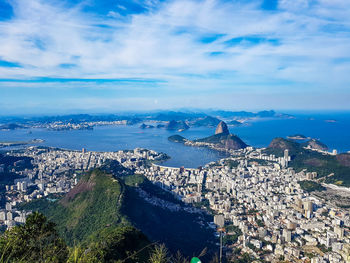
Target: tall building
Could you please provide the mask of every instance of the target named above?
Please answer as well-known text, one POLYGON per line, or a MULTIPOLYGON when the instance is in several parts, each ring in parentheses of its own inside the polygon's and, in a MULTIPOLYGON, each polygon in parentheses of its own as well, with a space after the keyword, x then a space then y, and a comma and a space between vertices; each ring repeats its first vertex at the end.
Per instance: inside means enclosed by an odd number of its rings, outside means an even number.
POLYGON ((292 238, 291 239, 292 235, 292 234, 290 230, 284 229, 283 230, 283 237, 286 243, 287 242, 291 242, 292 238))
POLYGON ((286 149, 284 151, 284 159, 288 161, 289 157, 289 151, 290 150, 286 149))
POLYGON ((306 218, 310 218, 312 217, 313 209, 313 203, 310 201, 306 201, 305 203, 304 201, 303 207, 304 205, 305 216, 306 218))

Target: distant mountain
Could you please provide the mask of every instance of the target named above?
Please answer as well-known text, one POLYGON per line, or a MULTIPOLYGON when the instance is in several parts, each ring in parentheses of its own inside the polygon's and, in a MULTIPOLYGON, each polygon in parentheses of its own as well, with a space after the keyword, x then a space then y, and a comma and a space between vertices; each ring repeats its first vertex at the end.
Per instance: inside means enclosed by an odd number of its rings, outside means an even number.
POLYGON ((207 127, 213 127, 217 126, 220 122, 221 121, 217 118, 210 116, 206 116, 202 118, 199 118, 190 123, 191 126, 198 127, 204 126, 207 127))
POLYGON ((210 114, 224 118, 247 118, 258 117, 263 118, 272 117, 276 116, 276 112, 272 110, 268 111, 261 111, 254 113, 255 112, 241 111, 230 111, 219 110, 215 111, 211 111, 207 113, 210 114))
POLYGON ((185 130, 189 128, 189 127, 186 122, 181 120, 179 121, 172 120, 164 127, 168 130, 185 130))
POLYGON ((23 129, 27 128, 25 126, 13 123, 8 124, 0 125, 0 130, 12 130, 19 129, 23 129))
POLYGON ((227 121, 226 124, 232 126, 239 126, 243 124, 242 122, 234 120, 230 120, 232 121, 227 121))
POLYGON ((202 118, 206 116, 206 114, 202 113, 184 112, 179 112, 170 111, 166 112, 162 112, 154 116, 154 115, 150 117, 152 119, 162 121, 169 121, 173 120, 178 121, 193 120, 198 118, 202 118))
POLYGON ((256 113, 257 118, 258 117, 265 118, 274 117, 276 114, 276 112, 272 110, 266 111, 266 110, 264 111, 260 111, 256 113))

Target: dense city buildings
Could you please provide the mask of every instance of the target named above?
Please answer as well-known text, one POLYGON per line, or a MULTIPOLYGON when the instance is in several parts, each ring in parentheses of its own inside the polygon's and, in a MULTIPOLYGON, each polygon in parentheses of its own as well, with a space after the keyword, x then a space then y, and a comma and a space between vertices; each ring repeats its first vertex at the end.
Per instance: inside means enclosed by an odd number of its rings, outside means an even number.
MULTIPOLYGON (((284 151, 283 158, 265 154, 263 150, 250 147, 235 151, 230 149, 230 156, 197 169, 165 167, 154 162, 165 157, 153 151, 138 149, 131 151, 108 152, 74 151, 46 148, 29 147, 25 150, 10 152, 9 155, 30 157, 34 168, 20 171, 21 178, 14 180, 14 185, 6 185, 6 205, 0 209, 0 223, 8 227, 24 222, 28 212, 17 209, 18 204, 58 193, 66 193, 78 183, 79 173, 102 166, 108 160, 116 160, 126 168, 132 169, 134 173, 142 175, 155 184, 169 192, 188 205, 188 211, 197 212, 200 208, 216 216, 210 227, 225 224, 227 237, 237 234, 238 238, 232 242, 225 243, 224 251, 227 256, 235 257, 235 252, 239 248, 240 254, 247 253, 258 259, 274 262, 284 259, 295 262, 303 262, 311 257, 311 262, 349 262, 350 242, 349 234, 350 222, 349 212, 303 190, 300 185, 301 181, 314 179, 317 173, 302 171, 297 173, 288 166, 290 159, 288 150, 284 151)), ((149 196, 140 189, 139 195, 152 204, 166 207, 173 211, 178 211, 182 207, 149 196)))

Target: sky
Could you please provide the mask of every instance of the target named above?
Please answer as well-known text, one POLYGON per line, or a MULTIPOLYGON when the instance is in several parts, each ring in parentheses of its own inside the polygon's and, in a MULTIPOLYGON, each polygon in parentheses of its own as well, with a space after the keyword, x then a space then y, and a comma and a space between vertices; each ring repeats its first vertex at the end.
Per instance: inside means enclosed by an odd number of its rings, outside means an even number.
POLYGON ((136 0, 0 0, 0 115, 90 112, 98 113, 119 111, 188 108, 214 108, 238 110, 287 109, 314 110, 350 110, 350 0, 136 0))

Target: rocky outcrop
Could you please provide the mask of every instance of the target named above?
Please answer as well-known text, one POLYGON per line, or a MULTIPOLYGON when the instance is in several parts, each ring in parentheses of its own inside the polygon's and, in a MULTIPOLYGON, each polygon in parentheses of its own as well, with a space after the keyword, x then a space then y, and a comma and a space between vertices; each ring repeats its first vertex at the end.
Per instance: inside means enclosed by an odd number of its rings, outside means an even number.
POLYGON ((218 124, 218 125, 215 131, 215 135, 220 134, 224 135, 228 135, 229 133, 229 131, 226 123, 222 121, 218 124))
POLYGON ((139 128, 144 129, 150 129, 155 127, 152 125, 147 125, 143 123, 142 126, 141 124, 139 128))
POLYGON ((165 127, 166 129, 171 130, 185 130, 189 128, 189 127, 185 121, 177 121, 173 120, 169 122, 165 127))
POLYGON ((328 150, 328 146, 318 140, 314 139, 312 139, 308 141, 305 145, 305 146, 310 148, 313 149, 319 150, 326 151, 328 150))

